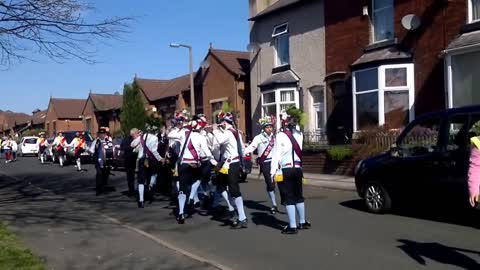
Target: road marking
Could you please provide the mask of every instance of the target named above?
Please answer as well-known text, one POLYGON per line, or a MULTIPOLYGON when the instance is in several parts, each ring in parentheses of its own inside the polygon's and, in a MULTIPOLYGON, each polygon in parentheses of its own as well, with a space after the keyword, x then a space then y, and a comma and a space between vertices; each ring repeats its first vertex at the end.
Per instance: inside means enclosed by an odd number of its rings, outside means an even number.
MULTIPOLYGON (((233 269, 215 261, 200 256, 192 253, 182 248, 178 247, 147 232, 122 222, 119 220, 103 213, 97 210, 93 209, 94 211, 99 213, 103 217, 111 222, 116 224, 145 237, 166 248, 190 258, 199 262, 204 263, 221 270, 233 270, 233 269)), ((78 204, 84 204, 83 202, 70 198, 56 194, 52 191, 35 185, 28 181, 28 185, 29 185, 41 191, 51 193, 57 196, 61 196, 67 201, 78 204)), ((0 171, 0 174, 21 181, 23 180, 21 179, 4 174, 0 171)))

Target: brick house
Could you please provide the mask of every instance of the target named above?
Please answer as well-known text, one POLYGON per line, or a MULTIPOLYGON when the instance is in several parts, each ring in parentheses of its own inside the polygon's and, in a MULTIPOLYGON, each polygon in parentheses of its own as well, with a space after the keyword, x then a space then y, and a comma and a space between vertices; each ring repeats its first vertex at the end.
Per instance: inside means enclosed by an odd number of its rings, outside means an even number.
POLYGON ((120 113, 123 101, 123 96, 119 94, 98 94, 90 93, 82 111, 83 123, 86 131, 88 131, 95 136, 98 129, 101 126, 109 128, 112 134, 119 130, 120 130, 120 113))
POLYGON ((197 97, 203 101, 203 106, 196 111, 202 111, 210 121, 215 122, 217 113, 221 110, 224 103, 230 104, 238 117, 238 121, 239 129, 245 132, 248 138, 251 138, 251 126, 250 83, 249 78, 250 64, 248 52, 222 50, 210 48, 204 59, 204 64, 197 73, 196 80, 195 92, 201 94, 197 97))
POLYGON ((23 113, 18 113, 10 111, 0 111, 0 135, 5 136, 12 136, 20 133, 24 129, 28 126, 31 119, 30 115, 23 113))
MULTIPOLYGON (((445 90, 444 61, 441 57, 448 46, 462 30, 467 22, 467 5, 480 2, 475 0, 432 0, 428 1, 412 0, 361 0, 357 1, 338 0, 325 2, 326 62, 327 105, 329 116, 327 128, 332 138, 339 137, 335 133, 338 129, 344 127, 354 132, 377 125, 386 125, 390 128, 400 128, 420 114, 445 108, 449 98, 445 90)), ((474 72, 470 61, 470 74, 474 72)), ((452 59, 447 52, 447 62, 452 59)), ((455 51, 452 46, 451 55, 455 51)))
MULTIPOLYGON (((189 106, 190 102, 189 96, 189 75, 185 75, 169 80, 163 80, 136 78, 134 80, 140 88, 145 107, 149 111, 157 111, 163 119, 169 119, 174 115, 175 110, 182 109, 189 106)), ((196 101, 200 95, 196 89, 196 101)), ((198 107, 200 102, 196 102, 198 107)))
POLYGON ((34 129, 44 129, 45 125, 45 121, 47 113, 47 110, 41 110, 37 109, 32 112, 31 123, 31 128, 34 129))
POLYGON ((84 99, 69 99, 51 98, 48 105, 47 114, 45 120, 45 129, 48 135, 49 136, 53 136, 59 131, 81 131, 85 129, 82 117, 82 111, 85 106, 86 100, 84 99))
POLYGON ((307 114, 309 120, 305 127, 305 131, 315 134, 323 133, 326 120, 325 85, 325 38, 324 15, 324 0, 249 0, 250 26, 250 40, 249 49, 251 53, 250 73, 251 87, 251 111, 254 133, 259 132, 260 127, 256 124, 256 120, 265 115, 275 115, 278 119, 280 111, 292 105, 302 108, 307 114))

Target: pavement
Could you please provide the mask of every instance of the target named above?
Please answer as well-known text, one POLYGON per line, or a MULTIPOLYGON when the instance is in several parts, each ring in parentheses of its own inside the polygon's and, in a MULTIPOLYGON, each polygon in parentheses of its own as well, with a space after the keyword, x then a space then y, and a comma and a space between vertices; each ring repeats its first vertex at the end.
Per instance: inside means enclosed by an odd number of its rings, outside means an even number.
POLYGON ((243 230, 232 230, 221 221, 200 213, 187 220, 185 225, 176 224, 168 201, 161 197, 140 210, 133 200, 121 194, 126 188, 124 173, 115 171, 110 183, 118 190, 107 195, 96 197, 94 193, 94 169, 90 164, 85 167, 88 171, 77 173, 73 167, 60 168, 55 164, 42 166, 35 158, 25 158, 11 164, 0 164, 0 220, 6 221, 33 251, 44 259, 49 269, 356 269, 480 269, 480 239, 478 235, 480 224, 478 216, 462 215, 442 209, 438 211, 406 211, 388 215, 376 215, 367 213, 355 192, 307 185, 304 189, 308 219, 312 222, 313 227, 296 235, 282 235, 279 230, 288 221, 285 212, 271 216, 263 182, 252 176, 247 183, 241 185, 250 228, 243 230))
MULTIPOLYGON (((304 173, 304 177, 306 180, 306 185, 316 186, 324 188, 341 190, 352 191, 356 190, 354 177, 342 175, 322 174, 308 173, 304 173)), ((259 168, 252 168, 252 172, 248 178, 252 180, 256 180, 255 179, 263 181, 263 177, 259 173, 259 168)))

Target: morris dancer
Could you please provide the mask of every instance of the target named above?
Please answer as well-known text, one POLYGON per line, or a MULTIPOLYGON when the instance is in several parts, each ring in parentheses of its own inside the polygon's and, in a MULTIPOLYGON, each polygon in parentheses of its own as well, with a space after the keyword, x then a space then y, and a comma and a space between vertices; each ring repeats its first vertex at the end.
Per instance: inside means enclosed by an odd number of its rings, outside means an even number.
POLYGON ((60 131, 55 139, 53 143, 53 146, 56 147, 56 152, 58 155, 59 163, 62 168, 64 164, 64 162, 66 159, 66 151, 65 153, 66 140, 64 136, 63 137, 63 132, 60 131))
POLYGON ((107 186, 110 173, 111 163, 113 159, 113 144, 106 139, 106 132, 104 128, 100 128, 97 133, 97 137, 92 143, 88 151, 92 154, 95 163, 96 175, 96 194, 97 196, 105 192, 107 186))
POLYGON ((86 145, 86 141, 84 137, 84 133, 82 132, 78 132, 77 131, 76 136, 68 146, 73 148, 74 157, 76 158, 76 163, 77 171, 82 171, 81 166, 81 154, 85 151, 86 145))
POLYGON ((39 133, 39 135, 40 137, 37 142, 39 149, 39 155, 41 163, 44 164, 44 160, 45 161, 48 149, 47 149, 49 145, 47 139, 45 138, 45 134, 46 133, 43 132, 39 133))

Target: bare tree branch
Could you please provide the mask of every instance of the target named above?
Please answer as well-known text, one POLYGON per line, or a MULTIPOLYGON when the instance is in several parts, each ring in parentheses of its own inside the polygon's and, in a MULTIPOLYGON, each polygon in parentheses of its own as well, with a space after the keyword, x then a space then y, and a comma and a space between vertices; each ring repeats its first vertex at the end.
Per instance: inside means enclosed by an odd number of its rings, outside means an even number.
POLYGON ((44 55, 57 62, 63 62, 70 59, 79 59, 87 63, 93 63, 97 52, 95 43, 110 40, 120 40, 120 35, 128 32, 128 25, 134 19, 129 17, 116 17, 95 21, 86 21, 86 13, 95 9, 91 5, 81 0, 0 0, 0 68, 7 68, 16 62, 24 60, 34 61, 26 56, 32 51, 44 55))

